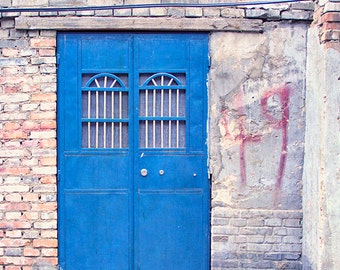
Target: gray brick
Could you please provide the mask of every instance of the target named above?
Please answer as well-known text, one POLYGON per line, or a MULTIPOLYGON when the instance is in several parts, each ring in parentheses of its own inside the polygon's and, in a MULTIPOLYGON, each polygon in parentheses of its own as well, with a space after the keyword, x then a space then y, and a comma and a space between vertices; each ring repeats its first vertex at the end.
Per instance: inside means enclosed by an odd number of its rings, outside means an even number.
POLYGON ((121 17, 131 16, 132 14, 131 9, 115 9, 114 12, 114 16, 121 17))
POLYGON ((5 20, 1 20, 1 28, 4 29, 14 28, 15 24, 14 19, 3 19, 5 20))
POLYGON ((1 30, 0 28, 0 39, 6 38, 10 37, 9 36, 10 31, 8 30, 1 30))
POLYGON ((282 224, 282 220, 279 218, 270 218, 265 220, 265 225, 267 226, 274 227, 281 226, 282 224))
POLYGON ((289 227, 301 227, 301 220, 299 219, 287 219, 285 220, 284 221, 284 226, 289 227))
POLYGON ((249 243, 246 245, 247 251, 263 252, 267 252, 272 250, 272 245, 270 244, 259 244, 253 243, 249 243))
POLYGON ((151 16, 150 15, 150 9, 148 8, 134 8, 132 11, 132 16, 143 17, 151 16))
POLYGON ((247 222, 247 226, 254 227, 262 227, 264 224, 264 220, 262 219, 248 219, 247 222))
POLYGON ((94 10, 86 10, 82 11, 76 11, 76 16, 94 16, 95 13, 94 10))
POLYGON ((10 40, 0 39, 0 48, 24 48, 29 46, 28 41, 23 39, 17 40, 10 40))
POLYGON ((282 259, 285 260, 299 260, 301 258, 301 254, 299 253, 286 253, 282 254, 282 259))
POLYGON ((212 225, 229 225, 229 219, 225 218, 214 218, 212 221, 212 225))
POLYGON ((52 12, 51 11, 47 12, 39 12, 39 16, 44 17, 57 16, 58 14, 58 12, 54 11, 56 12, 52 12))
POLYGON ((287 229, 285 228, 273 228, 273 235, 285 236, 289 233, 287 233, 287 229))
POLYGON ((5 255, 8 256, 20 256, 24 253, 23 252, 21 248, 9 248, 5 249, 5 255))
POLYGON ((283 243, 301 243, 302 241, 300 237, 296 236, 286 236, 284 237, 283 238, 283 243))
POLYGON ((251 235, 246 237, 247 241, 247 242, 252 243, 263 243, 265 238, 263 235, 251 235))
MULTIPOLYGON (((23 58, 0 58, 0 66, 23 66, 28 64, 28 63, 27 59, 23 58)), ((1 44, 1 40, 0 42, 1 44)))
POLYGON ((150 16, 159 17, 166 16, 167 14, 167 9, 165 8, 150 8, 150 16))
POLYGON ((95 12, 95 16, 112 16, 113 14, 113 10, 109 9, 111 10, 96 10, 95 12))
POLYGON ((264 255, 264 259, 267 260, 278 261, 282 260, 282 254, 280 253, 267 253, 264 255))
POLYGON ((239 227, 243 227, 247 225, 247 220, 245 219, 231 219, 230 221, 230 225, 232 226, 239 227))

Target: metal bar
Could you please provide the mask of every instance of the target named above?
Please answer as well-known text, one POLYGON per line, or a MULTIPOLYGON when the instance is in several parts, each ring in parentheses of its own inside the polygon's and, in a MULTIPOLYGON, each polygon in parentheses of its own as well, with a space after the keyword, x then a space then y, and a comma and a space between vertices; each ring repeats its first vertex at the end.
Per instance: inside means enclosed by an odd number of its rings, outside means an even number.
POLYGON ((112 83, 109 88, 113 88, 116 82, 117 82, 116 78, 112 83))
MULTIPOLYGON (((114 143, 115 139, 114 138, 114 126, 115 128, 114 122, 112 122, 111 127, 111 148, 114 148, 115 147, 114 143)), ((114 96, 115 92, 111 92, 111 118, 114 119, 114 96)))
MULTIPOLYGON (((156 145, 156 122, 154 119, 153 124, 153 146, 155 149, 156 145)), ((153 90, 153 115, 155 118, 156 114, 156 90, 153 90)))
MULTIPOLYGON (((179 117, 179 89, 177 89, 176 98, 176 117, 179 117)), ((176 146, 178 149, 179 145, 179 122, 177 119, 176 124, 176 146)))
MULTIPOLYGON (((100 123, 96 122, 96 127, 95 142, 95 148, 98 148, 98 137, 99 133, 98 135, 99 124, 100 123)), ((96 119, 100 118, 99 117, 99 111, 98 96, 98 91, 96 91, 96 119)))
MULTIPOLYGON (((169 88, 169 104, 168 102, 169 110, 169 117, 173 116, 172 115, 172 99, 171 94, 172 92, 169 88)), ((171 140, 172 142, 171 133, 172 135, 171 130, 172 132, 171 127, 171 121, 170 119, 169 124, 169 149, 171 146, 171 140)))
MULTIPOLYGON (((105 91, 104 90, 103 97, 103 118, 106 119, 106 96, 107 92, 105 91)), ((106 122, 104 122, 103 127, 104 131, 103 129, 103 148, 106 148, 106 131, 107 125, 106 127, 106 122)), ((104 79, 104 87, 107 87, 107 76, 105 76, 104 79)))
MULTIPOLYGON (((119 118, 122 119, 122 93, 120 90, 119 95, 119 118)), ((119 148, 122 148, 122 122, 119 122, 119 148)))
MULTIPOLYGON (((88 91, 88 118, 91 118, 91 91, 88 91)), ((91 125, 89 121, 88 123, 88 128, 87 126, 88 131, 88 135, 87 133, 88 139, 88 148, 92 147, 91 146, 90 144, 91 134, 91 125)))
MULTIPOLYGON (((145 123, 145 147, 148 148, 148 120, 146 120, 145 123)), ((146 90, 145 93, 145 115, 147 118, 148 114, 148 90, 146 90)))
MULTIPOLYGON (((161 148, 164 148, 164 120, 161 120, 161 148)), ((165 116, 164 115, 164 89, 161 89, 161 117, 165 116)), ((164 76, 161 76, 161 86, 164 86, 164 76)))

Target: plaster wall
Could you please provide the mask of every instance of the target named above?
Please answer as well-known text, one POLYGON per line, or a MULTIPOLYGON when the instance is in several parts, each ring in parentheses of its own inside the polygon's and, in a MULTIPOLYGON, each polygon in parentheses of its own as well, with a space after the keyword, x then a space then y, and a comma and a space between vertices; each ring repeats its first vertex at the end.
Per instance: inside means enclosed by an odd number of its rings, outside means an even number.
POLYGON ((304 188, 303 197, 304 221, 303 226, 304 234, 303 243, 304 269, 336 269, 340 262, 338 254, 340 246, 340 230, 339 226, 340 218, 339 208, 340 202, 340 175, 339 171, 340 165, 340 91, 339 73, 340 67, 340 54, 338 50, 326 47, 319 43, 319 32, 317 28, 311 28, 308 32, 307 83, 306 108, 308 112, 306 119, 306 137, 305 141, 306 151, 304 162, 305 166, 303 181, 304 188))
POLYGON ((231 264, 242 269, 249 263, 245 255, 256 257, 253 261, 253 267, 271 267, 277 269, 286 264, 295 267, 300 267, 296 262, 300 257, 302 232, 301 228, 302 210, 302 178, 304 147, 305 107, 304 108, 305 87, 306 36, 307 32, 306 24, 285 24, 270 22, 265 24, 265 32, 260 34, 216 33, 211 35, 210 49, 212 61, 209 80, 209 90, 210 122, 209 138, 210 156, 209 165, 212 175, 212 260, 214 269, 223 269, 231 264), (269 260, 269 255, 276 259, 269 260))

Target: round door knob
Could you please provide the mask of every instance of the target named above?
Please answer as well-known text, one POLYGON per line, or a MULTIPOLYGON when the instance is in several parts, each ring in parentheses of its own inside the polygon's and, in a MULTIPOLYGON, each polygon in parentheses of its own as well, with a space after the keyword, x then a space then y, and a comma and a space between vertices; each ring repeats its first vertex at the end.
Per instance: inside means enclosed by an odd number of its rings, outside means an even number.
POLYGON ((142 173, 140 174, 144 177, 147 176, 148 172, 147 169, 143 168, 140 173, 142 173))

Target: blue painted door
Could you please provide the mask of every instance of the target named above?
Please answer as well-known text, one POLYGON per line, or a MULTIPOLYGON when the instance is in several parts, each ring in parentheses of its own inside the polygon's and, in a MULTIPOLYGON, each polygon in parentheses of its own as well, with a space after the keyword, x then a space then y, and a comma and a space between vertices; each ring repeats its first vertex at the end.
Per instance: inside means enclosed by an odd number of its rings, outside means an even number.
POLYGON ((58 140, 59 259, 62 269, 97 269, 190 270, 209 269, 209 230, 210 188, 207 171, 206 131, 207 113, 207 97, 206 82, 207 74, 208 38, 206 34, 136 33, 59 33, 58 38, 58 140))

